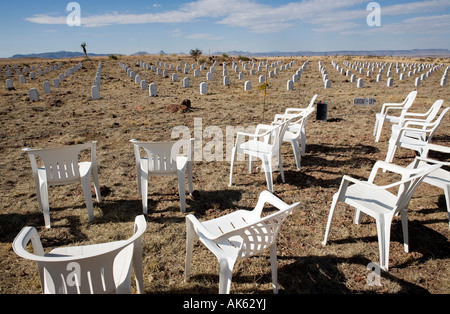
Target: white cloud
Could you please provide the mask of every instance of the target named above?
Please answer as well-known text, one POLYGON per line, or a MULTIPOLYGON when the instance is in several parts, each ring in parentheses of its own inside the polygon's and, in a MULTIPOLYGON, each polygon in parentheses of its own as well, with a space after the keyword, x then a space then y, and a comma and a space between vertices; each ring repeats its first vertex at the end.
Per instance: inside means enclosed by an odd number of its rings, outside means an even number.
MULTIPOLYGON (((102 14, 82 16, 81 22, 83 27, 95 27, 126 24, 177 23, 185 23, 201 21, 203 17, 215 19, 215 23, 233 27, 239 27, 254 33, 275 33, 305 25, 312 25, 315 32, 334 32, 338 33, 351 32, 357 32, 366 22, 366 18, 369 13, 366 9, 369 0, 314 0, 294 1, 290 3, 281 5, 273 5, 261 4, 254 0, 198 0, 180 5, 177 10, 156 13, 130 14, 117 12, 102 14)), ((399 16, 413 14, 440 12, 450 7, 450 0, 426 0, 386 6, 381 3, 381 10, 382 16, 399 16)), ((391 25, 383 25, 383 29, 389 29, 393 32, 401 32, 404 27, 408 27, 413 23, 427 23, 424 29, 431 31, 437 28, 432 25, 432 18, 427 18, 415 20, 411 18, 391 25)), ((41 24, 66 24, 66 17, 57 17, 40 14, 25 19, 30 22, 41 24)), ((446 21, 439 20, 439 27, 448 27, 446 21)), ((175 33, 171 36, 181 36, 181 31, 175 33)), ((199 38, 206 34, 194 34, 199 38)))
POLYGON ((221 40, 225 38, 221 37, 218 37, 211 34, 201 33, 196 33, 198 34, 194 34, 186 36, 187 39, 192 39, 209 40, 221 40))

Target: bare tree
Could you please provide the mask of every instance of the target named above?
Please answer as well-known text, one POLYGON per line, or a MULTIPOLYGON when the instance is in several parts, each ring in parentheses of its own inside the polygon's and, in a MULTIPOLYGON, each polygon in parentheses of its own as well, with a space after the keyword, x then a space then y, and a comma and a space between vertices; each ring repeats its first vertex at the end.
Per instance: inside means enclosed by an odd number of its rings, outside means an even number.
POLYGON ((87 45, 84 41, 81 45, 81 46, 86 57, 87 58, 88 57, 86 48, 87 46, 87 45))

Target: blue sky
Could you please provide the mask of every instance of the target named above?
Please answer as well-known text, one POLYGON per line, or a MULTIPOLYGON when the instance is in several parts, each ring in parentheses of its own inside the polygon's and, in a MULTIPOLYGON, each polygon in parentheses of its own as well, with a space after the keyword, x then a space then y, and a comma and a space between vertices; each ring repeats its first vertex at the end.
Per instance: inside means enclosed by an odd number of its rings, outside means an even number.
POLYGON ((89 53, 102 53, 130 54, 140 51, 158 53, 161 49, 168 53, 188 52, 193 48, 200 48, 205 55, 211 52, 237 50, 256 52, 287 51, 382 50, 441 48, 450 49, 450 0, 418 0, 376 1, 380 6, 381 25, 370 27, 367 22, 369 1, 359 0, 187 0, 140 0, 120 1, 116 0, 76 1, 80 6, 81 26, 67 26, 67 6, 71 1, 50 0, 22 1, 24 0, 0 1, 0 57, 9 57, 16 54, 62 51, 81 51, 80 44, 86 41, 89 53))

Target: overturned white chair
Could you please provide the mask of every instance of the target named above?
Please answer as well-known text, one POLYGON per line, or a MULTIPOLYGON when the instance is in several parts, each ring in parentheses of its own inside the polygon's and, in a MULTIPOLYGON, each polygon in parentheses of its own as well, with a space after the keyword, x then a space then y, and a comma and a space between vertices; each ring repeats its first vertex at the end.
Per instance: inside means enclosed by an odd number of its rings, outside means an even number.
MULTIPOLYGON (((449 220, 449 230, 450 228, 450 172, 442 168, 439 168, 425 177, 423 182, 440 188, 444 190, 444 193, 449 220)), ((417 157, 413 163, 408 167, 413 168, 421 167, 425 164, 438 164, 442 166, 450 166, 450 162, 446 162, 434 159, 428 158, 429 151, 432 151, 450 155, 450 147, 439 145, 431 144, 427 144, 423 150, 421 157, 417 157)))
POLYGON ((189 192, 192 196, 193 188, 193 145, 194 139, 188 140, 182 140, 175 142, 140 142, 134 139, 130 141, 134 144, 135 152, 138 188, 138 192, 142 198, 143 210, 144 214, 148 214, 148 182, 150 176, 177 176, 180 200, 180 207, 183 214, 186 210, 186 172, 187 172, 189 192), (181 154, 179 152, 182 147, 185 153, 181 154), (141 154, 141 147, 145 153, 141 154))
POLYGON ((420 156, 424 149, 431 141, 436 131, 440 126, 445 116, 450 109, 450 107, 446 107, 435 121, 428 123, 423 122, 407 121, 403 127, 393 132, 389 144, 388 151, 386 157, 386 162, 393 162, 397 148, 400 147, 416 151, 420 156))
POLYGON ((384 123, 384 122, 388 122, 396 124, 400 123, 404 118, 404 117, 407 112, 411 107, 415 100, 417 96, 417 91, 412 91, 406 98, 402 103, 387 103, 383 104, 381 112, 378 114, 376 114, 376 118, 375 123, 373 135, 376 136, 376 142, 380 142, 379 141, 384 123), (400 110, 399 115, 392 115, 390 112, 394 110, 400 110))
POLYGON ((24 227, 13 242, 13 248, 16 254, 25 259, 37 262, 42 289, 45 294, 127 294, 131 293, 131 274, 134 270, 137 289, 138 293, 144 293, 143 278, 142 253, 142 237, 146 229, 145 216, 138 216, 135 221, 134 235, 127 240, 107 243, 75 247, 57 248, 46 254, 37 231, 34 227, 24 227), (30 253, 27 249, 30 240, 34 251, 30 253))
POLYGON ((268 191, 264 191, 260 195, 257 205, 253 211, 240 210, 222 217, 204 222, 200 222, 195 216, 191 215, 186 217, 187 240, 186 242, 187 248, 185 270, 185 280, 188 280, 191 274, 191 263, 195 237, 198 237, 203 244, 218 258, 220 270, 219 289, 219 294, 229 294, 231 284, 233 268, 236 261, 256 255, 268 249, 270 250, 270 254, 273 289, 274 293, 278 293, 277 273, 277 237, 283 222, 300 203, 296 203, 292 205, 288 205, 268 191), (262 215, 262 211, 266 203, 270 204, 278 210, 276 212, 264 217, 262 215))
POLYGON ((412 195, 426 176, 440 168, 440 165, 425 166, 415 169, 408 169, 382 161, 378 161, 373 168, 368 181, 361 181, 346 175, 343 178, 338 192, 334 195, 330 210, 324 238, 323 245, 326 245, 331 224, 335 209, 338 202, 344 202, 356 209, 355 220, 356 225, 360 222, 360 216, 361 212, 373 217, 376 221, 380 259, 380 268, 388 272, 391 225, 395 214, 401 214, 401 219, 403 232, 404 248, 405 252, 409 252, 408 229, 408 208, 412 195), (374 183, 377 173, 379 169, 387 170, 401 175, 401 180, 394 183, 383 186, 379 186, 374 183), (397 194, 393 194, 389 189, 397 188, 397 194))
POLYGON ((28 153, 31 163, 33 176, 35 183, 39 208, 43 211, 46 228, 51 228, 48 189, 51 186, 66 185, 76 183, 81 183, 88 213, 89 221, 94 220, 94 214, 91 189, 90 176, 92 174, 97 200, 99 203, 101 200, 100 188, 98 176, 98 170, 96 154, 96 142, 92 142, 86 144, 74 145, 66 147, 46 149, 33 149, 27 148, 23 150, 28 153), (90 150, 91 154, 91 160, 86 162, 79 162, 80 153, 85 150, 90 150), (38 164, 39 158, 44 165, 40 167, 38 164))
POLYGON ((253 169, 253 159, 257 158, 261 159, 262 165, 265 173, 267 185, 270 192, 273 192, 273 178, 272 174, 273 168, 272 158, 277 157, 278 164, 283 184, 285 181, 282 162, 281 149, 281 145, 286 131, 291 121, 290 119, 280 124, 272 126, 262 124, 258 125, 254 134, 239 132, 237 133, 236 144, 232 151, 229 187, 232 186, 232 182, 235 159, 237 154, 244 154, 249 155, 249 173, 251 173, 253 169), (245 141, 248 136, 249 140, 245 141))

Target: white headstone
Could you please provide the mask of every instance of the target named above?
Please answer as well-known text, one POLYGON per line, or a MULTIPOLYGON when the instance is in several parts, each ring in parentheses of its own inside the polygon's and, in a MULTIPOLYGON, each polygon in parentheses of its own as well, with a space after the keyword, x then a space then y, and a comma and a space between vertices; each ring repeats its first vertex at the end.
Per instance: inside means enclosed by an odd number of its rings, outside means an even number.
POLYGON ((444 76, 441 78, 440 85, 441 86, 443 87, 446 86, 447 81, 447 77, 444 76))
POLYGON ((225 86, 229 86, 230 84, 230 80, 228 76, 224 76, 223 81, 223 83, 225 86))
POLYGON ((59 80, 62 82, 63 81, 65 81, 65 75, 64 74, 60 74, 59 76, 59 80))
POLYGON ((244 78, 244 73, 243 72, 239 72, 238 76, 239 80, 243 80, 244 78))
POLYGON ((37 89, 33 88, 31 90, 30 88, 29 95, 30 101, 39 101, 39 94, 37 89))
POLYGON ((92 98, 93 99, 95 100, 100 99, 100 91, 98 86, 97 85, 93 85, 95 86, 92 86, 91 90, 92 98))
POLYGON ((6 87, 9 91, 10 90, 14 89, 13 82, 13 80, 11 79, 7 79, 6 82, 6 87))
POLYGON ((56 79, 53 79, 53 86, 57 88, 61 85, 59 84, 60 82, 58 78, 54 78, 56 79))
POLYGON ((376 82, 380 82, 382 79, 382 75, 380 74, 378 74, 376 80, 376 82))
POLYGON ((324 88, 326 89, 331 88, 331 81, 330 80, 326 80, 324 83, 324 88))
POLYGON ((22 84, 25 84, 26 82, 26 77, 23 75, 22 74, 19 78, 19 82, 22 84))
POLYGON ((183 87, 187 88, 190 87, 190 82, 188 77, 185 77, 183 80, 183 87))
POLYGON ((399 80, 404 80, 405 76, 404 72, 403 74, 402 72, 399 77, 399 80))
POLYGON ((140 85, 142 90, 145 91, 148 89, 148 85, 146 80, 141 80, 140 85))
POLYGON ((140 84, 142 80, 140 75, 136 75, 135 78, 135 84, 140 84))
POLYGON ((244 89, 245 91, 249 91, 252 90, 252 86, 251 81, 246 81, 244 85, 244 89))
POLYGON ((194 72, 194 77, 198 77, 199 76, 199 72, 198 69, 195 69, 194 72))
POLYGON ((392 87, 393 85, 393 78, 391 77, 389 77, 387 81, 387 87, 392 87))
POLYGON ((292 80, 288 80, 287 83, 287 89, 288 91, 292 91, 294 87, 294 82, 292 80))
POLYGON ((32 80, 36 78, 35 72, 30 72, 30 79, 32 79, 32 80))
POLYGON ((361 78, 360 77, 357 81, 357 88, 363 88, 363 79, 361 78))
POLYGON ((200 85, 200 94, 203 95, 207 94, 208 90, 207 84, 206 82, 202 82, 200 85))
POLYGON ((176 73, 173 73, 172 76, 172 81, 174 82, 178 82, 178 77, 176 73))
POLYGON ((356 75, 354 74, 352 74, 350 80, 350 82, 355 82, 356 80, 356 75))
POLYGON ((152 83, 149 86, 149 96, 152 97, 156 97, 158 95, 157 90, 156 84, 152 83))
POLYGON ((206 80, 209 81, 213 80, 212 79, 212 73, 210 72, 208 72, 206 76, 206 80))
POLYGON ((416 87, 420 86, 421 79, 420 78, 420 77, 418 77, 415 79, 415 83, 414 86, 416 87))
POLYGON ((48 81, 44 81, 46 82, 43 82, 43 87, 44 93, 51 93, 50 83, 48 81))

